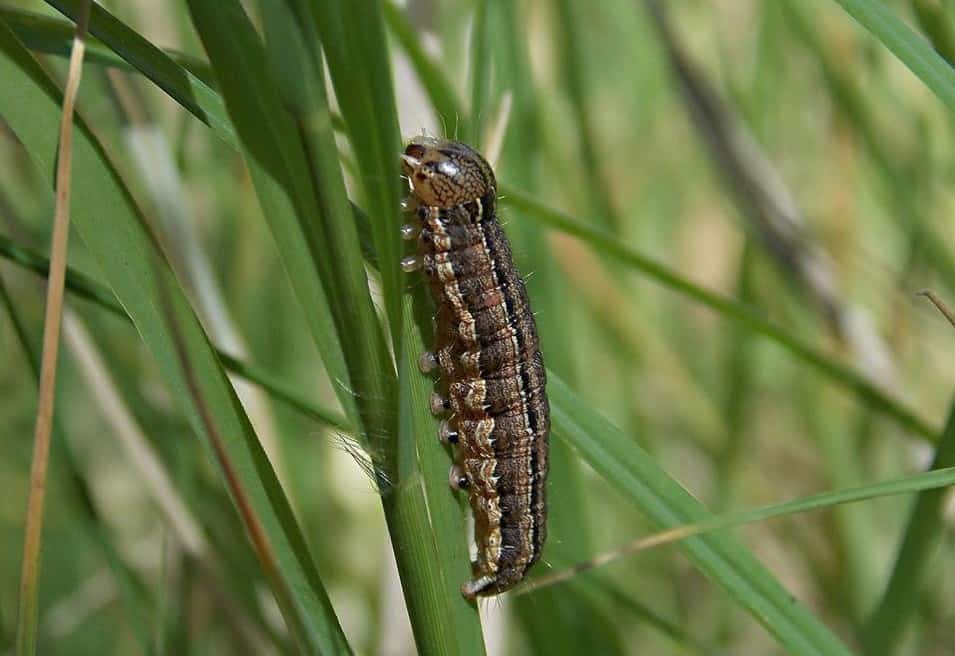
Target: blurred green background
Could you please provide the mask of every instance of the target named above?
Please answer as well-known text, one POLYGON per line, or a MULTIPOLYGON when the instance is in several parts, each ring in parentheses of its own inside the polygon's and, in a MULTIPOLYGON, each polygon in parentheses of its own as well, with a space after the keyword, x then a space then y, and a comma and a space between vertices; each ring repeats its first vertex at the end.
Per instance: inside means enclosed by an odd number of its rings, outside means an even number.
MULTIPOLYGON (((105 1, 119 22, 172 55, 165 70, 156 57, 126 63, 119 28, 94 29, 77 109, 112 161, 213 344, 266 376, 266 387, 236 378, 236 391, 280 483, 350 649, 360 654, 481 653, 476 616, 454 609, 455 627, 414 610, 415 583, 397 571, 393 551, 404 545, 387 500, 390 486, 421 485, 421 477, 389 476, 384 508, 370 471, 397 438, 405 406, 331 376, 309 314, 298 298, 292 256, 274 237, 250 160, 265 161, 250 141, 258 100, 276 87, 292 115, 297 91, 322 87, 331 100, 288 134, 321 133, 331 116, 336 150, 350 199, 368 213, 357 234, 398 243, 399 214, 384 209, 400 184, 392 133, 406 139, 423 131, 467 139, 493 157, 501 189, 501 216, 529 286, 548 367, 575 393, 566 415, 583 423, 603 414, 619 431, 587 433, 662 470, 717 515, 954 465, 955 431, 943 430, 955 380, 955 331, 919 292, 928 288, 955 305, 955 244, 951 231, 955 78, 955 3, 944 0, 646 0, 428 1, 349 3, 264 0, 242 3, 267 46, 236 62, 209 47, 217 32, 232 37, 238 3, 105 1), (187 71, 217 99, 220 122, 199 119, 155 82, 170 71, 187 71), (319 76, 296 56, 299 38, 324 48, 329 71, 319 76), (846 13, 864 22, 892 18, 885 32, 868 32, 846 13), (339 408, 345 387, 360 409, 339 408), (303 402, 276 399, 276 386, 303 402), (365 438, 349 429, 361 414, 365 438), (904 60, 928 62, 913 75, 904 60)), ((312 651, 289 631, 220 475, 149 344, 162 325, 126 322, 116 271, 103 266, 109 223, 93 248, 82 230, 71 233, 72 290, 67 296, 40 579, 39 654, 208 654, 312 651), (80 275, 97 287, 100 301, 75 293, 80 275)), ((480 602, 485 646, 490 653, 715 654, 827 653, 827 643, 859 654, 946 654, 955 652, 951 512, 940 491, 846 504, 737 529, 734 536, 804 608, 806 617, 761 611, 762 596, 743 592, 672 545, 632 555, 548 589, 480 602)), ((32 148, 0 104, 0 491, 0 653, 14 653, 23 533, 36 407, 35 363, 42 334, 45 280, 22 265, 49 251, 53 196, 32 148)), ((578 441, 553 438, 550 542, 538 576, 615 549, 670 523, 646 509, 658 496, 641 505, 636 482, 625 488, 578 441)), ((0 22, 62 87, 73 23, 57 11, 78 2, 0 2, 0 22)), ((320 276, 346 261, 367 272, 375 310, 391 327, 404 297, 426 314, 419 278, 399 297, 401 278, 379 272, 353 252, 312 252, 320 276)), ((449 539, 464 559, 466 533, 434 528, 439 560, 449 539)), ((457 509, 443 480, 428 479, 425 496, 457 509)), ((427 393, 427 380, 410 387, 399 370, 393 399, 427 393)), ((407 342, 373 328, 401 364, 407 342)), ((319 193, 330 226, 353 220, 319 193)), ((357 356, 332 307, 350 373, 357 356)), ((0 91, 12 108, 21 100, 10 77, 0 91)), ((77 192, 95 216, 99 188, 77 192)), ((451 464, 435 438, 432 458, 435 468, 451 464)), ((262 144, 283 132, 261 123, 262 144)), ((459 566, 445 581, 452 591, 462 582, 459 566)), ((322 287, 335 306, 336 286, 325 276, 322 287)), ((313 582, 289 577, 293 595, 313 582)))

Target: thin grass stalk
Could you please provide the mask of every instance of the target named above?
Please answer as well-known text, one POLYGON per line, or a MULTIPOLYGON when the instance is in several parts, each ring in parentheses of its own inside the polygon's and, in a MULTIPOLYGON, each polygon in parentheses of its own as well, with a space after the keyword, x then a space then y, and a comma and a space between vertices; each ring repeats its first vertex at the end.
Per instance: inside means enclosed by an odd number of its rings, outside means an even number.
POLYGON ((72 168, 73 115, 81 77, 91 0, 85 0, 77 21, 62 108, 56 176, 56 196, 44 325, 39 387, 32 459, 25 525, 18 614, 17 649, 18 656, 29 656, 37 652, 38 609, 40 556, 47 475, 54 407, 60 328, 63 305, 70 213, 70 199, 72 168))
POLYGON ((454 137, 453 127, 459 124, 464 115, 458 93, 443 74, 438 66, 423 48, 419 36, 405 18, 402 10, 391 0, 386 0, 382 6, 384 17, 389 30, 403 52, 407 55, 421 82, 424 87, 439 121, 444 127, 445 137, 454 137), (450 131, 447 126, 453 126, 450 131))

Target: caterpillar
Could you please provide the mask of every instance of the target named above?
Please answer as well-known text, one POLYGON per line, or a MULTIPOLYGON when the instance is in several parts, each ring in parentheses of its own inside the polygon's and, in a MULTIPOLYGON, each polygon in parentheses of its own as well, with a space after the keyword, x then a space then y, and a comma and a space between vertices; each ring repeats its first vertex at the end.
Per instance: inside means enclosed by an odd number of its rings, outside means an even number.
POLYGON ((519 583, 539 558, 547 536, 545 486, 547 477, 550 420, 545 373, 536 326, 523 280, 513 263, 510 245, 497 218, 497 183, 489 163, 475 150, 464 143, 423 136, 410 141, 401 156, 401 168, 412 189, 402 208, 416 218, 400 229, 405 240, 417 239, 418 253, 401 260, 404 271, 424 270, 436 307, 436 342, 433 349, 422 354, 418 365, 424 373, 438 372, 437 388, 431 398, 431 412, 445 416, 438 431, 440 441, 455 445, 455 463, 450 472, 451 487, 467 491, 474 519, 477 559, 472 563, 473 579, 463 584, 462 593, 468 600, 500 593, 519 583))

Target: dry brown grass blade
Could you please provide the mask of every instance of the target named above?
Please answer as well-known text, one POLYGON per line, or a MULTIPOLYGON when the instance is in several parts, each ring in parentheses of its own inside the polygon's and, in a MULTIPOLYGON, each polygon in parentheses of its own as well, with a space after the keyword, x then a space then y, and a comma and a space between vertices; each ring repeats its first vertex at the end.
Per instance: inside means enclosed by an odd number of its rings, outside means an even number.
POLYGON ((44 507, 55 392, 55 387, 64 291, 70 212, 70 191, 74 108, 80 81, 91 2, 87 0, 82 6, 77 21, 63 102, 56 175, 55 209, 43 337, 43 345, 27 510, 25 521, 17 638, 17 653, 24 656, 36 653, 38 617, 38 584, 44 507))

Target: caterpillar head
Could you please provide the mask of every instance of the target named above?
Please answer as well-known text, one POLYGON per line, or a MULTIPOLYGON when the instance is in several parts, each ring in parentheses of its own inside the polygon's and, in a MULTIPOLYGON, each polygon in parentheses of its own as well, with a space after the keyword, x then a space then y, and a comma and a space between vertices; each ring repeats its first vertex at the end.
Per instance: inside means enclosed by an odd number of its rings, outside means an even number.
POLYGON ((409 179, 414 195, 422 205, 448 208, 480 198, 496 189, 496 181, 490 166, 478 152, 464 143, 424 136, 414 139, 409 143, 401 157, 402 172, 409 179))

